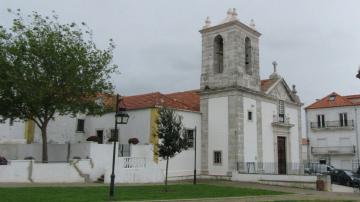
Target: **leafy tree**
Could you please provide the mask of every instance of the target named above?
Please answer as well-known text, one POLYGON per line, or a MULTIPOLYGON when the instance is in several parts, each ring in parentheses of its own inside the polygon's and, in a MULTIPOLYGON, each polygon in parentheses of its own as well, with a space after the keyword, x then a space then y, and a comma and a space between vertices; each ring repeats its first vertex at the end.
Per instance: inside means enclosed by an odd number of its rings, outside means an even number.
POLYGON ((109 80, 111 73, 115 72, 117 66, 112 64, 112 53, 115 46, 110 38, 109 47, 104 50, 98 49, 92 40, 92 33, 84 22, 80 25, 74 24, 60 24, 54 11, 51 16, 43 16, 36 12, 23 17, 19 9, 14 12, 9 9, 7 10, 15 16, 12 25, 8 30, 0 25, 0 115, 6 118, 26 120, 32 120, 40 128, 42 137, 42 162, 48 162, 47 145, 47 127, 50 120, 54 119, 56 115, 74 115, 81 113, 100 114, 104 112, 104 108, 95 102, 96 96, 103 93, 112 93, 113 87, 109 80))
POLYGON ((168 172, 169 158, 171 158, 182 151, 187 149, 189 146, 188 141, 186 136, 185 138, 182 122, 182 117, 177 115, 174 110, 165 108, 159 109, 159 116, 157 120, 157 132, 159 139, 158 148, 158 152, 159 156, 166 160, 166 168, 165 187, 165 191, 167 191, 167 184, 168 172))

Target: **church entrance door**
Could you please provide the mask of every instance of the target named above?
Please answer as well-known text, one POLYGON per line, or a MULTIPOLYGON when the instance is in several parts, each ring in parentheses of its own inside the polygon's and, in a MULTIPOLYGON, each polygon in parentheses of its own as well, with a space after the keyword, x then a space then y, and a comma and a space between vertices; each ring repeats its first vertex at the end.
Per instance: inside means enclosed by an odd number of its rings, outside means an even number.
POLYGON ((278 160, 278 174, 286 174, 286 169, 287 171, 286 164, 287 164, 286 159, 286 137, 277 136, 277 142, 278 160))

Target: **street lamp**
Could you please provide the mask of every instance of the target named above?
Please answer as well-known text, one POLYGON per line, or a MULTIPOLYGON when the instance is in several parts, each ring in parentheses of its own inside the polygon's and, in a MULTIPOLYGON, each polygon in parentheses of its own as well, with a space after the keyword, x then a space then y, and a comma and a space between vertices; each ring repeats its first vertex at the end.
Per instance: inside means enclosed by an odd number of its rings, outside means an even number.
POLYGON ((127 124, 129 117, 129 116, 126 112, 126 108, 123 106, 122 105, 119 109, 119 102, 122 102, 123 100, 124 99, 119 99, 119 94, 117 94, 116 99, 116 103, 115 122, 115 130, 112 138, 111 138, 113 141, 113 152, 112 169, 110 187, 110 193, 109 193, 111 200, 114 196, 114 186, 115 176, 114 172, 115 164, 116 143, 118 140, 119 139, 117 125, 120 124, 127 124))

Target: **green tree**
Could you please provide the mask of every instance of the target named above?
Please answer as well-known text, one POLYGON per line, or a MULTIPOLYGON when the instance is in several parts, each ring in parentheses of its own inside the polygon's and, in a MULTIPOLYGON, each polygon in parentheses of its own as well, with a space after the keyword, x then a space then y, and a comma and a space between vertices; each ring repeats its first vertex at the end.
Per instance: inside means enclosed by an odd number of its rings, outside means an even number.
POLYGON ((24 17, 19 9, 14 12, 9 9, 7 10, 15 16, 10 28, 0 27, 0 115, 6 118, 26 120, 32 120, 40 128, 42 137, 42 162, 48 162, 47 143, 47 127, 50 120, 54 119, 56 115, 75 115, 79 113, 94 114, 100 114, 104 112, 104 108, 94 102, 97 95, 104 93, 112 93, 113 87, 109 81, 111 73, 115 72, 117 66, 111 63, 113 50, 115 46, 110 38, 109 47, 104 50, 98 49, 92 40, 92 33, 84 22, 79 25, 74 23, 64 24, 59 23, 57 15, 53 12, 51 16, 43 16, 36 12, 24 17))
POLYGON ((167 191, 168 168, 169 162, 169 158, 171 158, 182 151, 187 149, 189 146, 188 141, 186 136, 185 138, 182 122, 182 117, 176 114, 174 110, 165 108, 159 109, 159 116, 157 120, 157 134, 159 138, 158 148, 158 152, 159 156, 166 160, 166 165, 165 188, 166 193, 167 191))

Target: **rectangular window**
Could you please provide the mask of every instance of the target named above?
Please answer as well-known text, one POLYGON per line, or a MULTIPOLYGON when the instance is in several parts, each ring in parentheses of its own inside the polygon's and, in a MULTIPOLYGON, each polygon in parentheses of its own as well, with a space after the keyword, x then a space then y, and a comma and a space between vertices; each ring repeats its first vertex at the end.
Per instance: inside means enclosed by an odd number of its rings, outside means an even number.
POLYGON ((84 124, 85 120, 83 119, 78 119, 77 121, 77 125, 76 132, 84 132, 84 124))
POLYGON ((324 128, 325 126, 325 116, 322 114, 318 115, 317 116, 317 124, 318 128, 324 128))
POLYGON ((285 104, 283 100, 279 100, 279 122, 285 122, 285 104))
POLYGON ((252 121, 252 117, 253 119, 252 115, 252 111, 248 111, 248 120, 251 121, 252 121))
POLYGON ((347 113, 340 113, 339 116, 340 125, 341 127, 345 127, 349 125, 348 124, 347 113))
POLYGON ((221 164, 222 164, 222 155, 221 151, 214 151, 214 159, 213 163, 218 165, 221 164))
POLYGON ((185 134, 186 137, 188 142, 189 148, 193 148, 194 146, 194 131, 195 133, 194 129, 186 129, 185 134))

